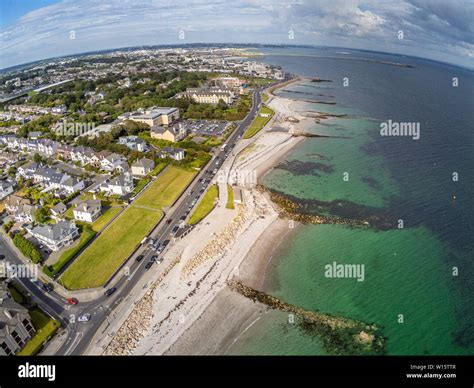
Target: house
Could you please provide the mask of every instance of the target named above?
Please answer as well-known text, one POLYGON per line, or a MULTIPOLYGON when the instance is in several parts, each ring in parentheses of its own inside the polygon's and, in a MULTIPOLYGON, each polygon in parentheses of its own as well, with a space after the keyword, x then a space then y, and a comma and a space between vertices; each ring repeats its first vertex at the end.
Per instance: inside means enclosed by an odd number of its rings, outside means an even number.
POLYGON ((43 133, 40 131, 33 131, 28 133, 28 138, 32 140, 37 140, 41 137, 43 133))
POLYGON ((129 149, 134 150, 141 152, 145 152, 149 149, 148 148, 145 140, 136 136, 121 136, 123 137, 119 137, 119 144, 126 145, 129 149))
POLYGON ((185 127, 180 124, 178 124, 171 127, 155 126, 151 127, 150 132, 152 138, 171 141, 172 142, 176 142, 181 140, 185 138, 187 134, 185 127))
POLYGON ((33 179, 35 183, 40 183, 46 188, 53 190, 57 190, 64 191, 66 195, 68 195, 81 190, 85 188, 85 182, 76 177, 72 177, 68 174, 62 172, 58 169, 52 169, 54 168, 39 166, 33 173, 33 179))
POLYGON ((63 114, 67 113, 67 107, 65 105, 62 105, 54 107, 51 109, 51 113, 55 115, 58 114, 63 114))
POLYGON ((65 204, 61 202, 58 202, 55 206, 51 208, 50 213, 51 211, 52 218, 56 219, 58 221, 61 219, 67 210, 67 208, 65 204))
POLYGON ((13 195, 12 195, 5 201, 5 208, 9 214, 13 217, 15 221, 20 222, 33 222, 34 214, 36 210, 35 206, 31 204, 30 200, 28 199, 13 195))
POLYGON ((129 172, 130 168, 130 167, 127 161, 125 160, 116 166, 115 171, 115 172, 122 173, 129 172))
POLYGON ((40 166, 38 163, 34 162, 28 162, 22 165, 23 166, 18 167, 17 172, 18 175, 26 179, 33 179, 34 173, 40 166))
POLYGON ((18 353, 25 345, 28 340, 36 333, 27 309, 16 302, 9 293, 7 286, 4 282, 0 282, 0 356, 5 355, 9 356, 18 353))
POLYGON ((5 198, 9 195, 13 193, 14 189, 14 184, 13 182, 5 181, 0 181, 0 200, 4 199, 5 198))
POLYGON ((73 210, 73 214, 75 219, 79 221, 87 222, 92 223, 100 216, 102 208, 100 200, 87 200, 78 204, 73 210))
POLYGON ((172 147, 163 147, 158 154, 160 158, 166 158, 168 157, 178 161, 183 160, 185 156, 185 152, 183 149, 172 147))
POLYGON ((106 171, 114 171, 125 159, 121 156, 115 153, 113 153, 101 160, 101 169, 105 170, 106 171))
POLYGON ((74 221, 61 221, 53 225, 41 225, 33 227, 27 225, 26 230, 41 243, 43 244, 53 251, 57 251, 66 246, 72 243, 75 238, 79 235, 79 232, 74 222, 74 221))
POLYGON ((133 176, 143 177, 150 173, 154 168, 155 164, 153 160, 146 158, 142 158, 133 163, 131 167, 131 171, 133 176))
POLYGON ((108 195, 118 195, 122 196, 132 192, 134 188, 133 178, 130 173, 124 173, 103 183, 99 187, 100 191, 104 192, 108 195))

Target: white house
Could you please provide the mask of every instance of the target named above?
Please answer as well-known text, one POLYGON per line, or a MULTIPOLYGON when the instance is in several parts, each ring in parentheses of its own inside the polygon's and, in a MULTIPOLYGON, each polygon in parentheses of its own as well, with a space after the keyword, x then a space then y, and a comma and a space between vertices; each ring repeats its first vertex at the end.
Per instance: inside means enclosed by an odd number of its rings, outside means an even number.
POLYGON ((114 171, 125 159, 121 156, 115 153, 113 153, 101 160, 101 169, 105 170, 106 171, 114 171))
POLYGON ((108 195, 118 195, 122 196, 127 194, 133 191, 134 187, 133 178, 130 173, 124 173, 117 177, 113 178, 106 182, 100 185, 100 191, 104 192, 108 195))
POLYGON ((13 182, 5 181, 0 181, 0 200, 4 199, 5 198, 9 195, 13 193, 14 189, 14 184, 13 182))
POLYGON ((73 210, 74 218, 79 221, 87 222, 91 223, 95 221, 100 215, 102 207, 100 200, 87 200, 78 204, 73 210))
POLYGON ((70 244, 79 234, 79 233, 74 221, 61 221, 53 225, 42 225, 34 227, 27 227, 26 230, 41 243, 45 245, 53 251, 58 251, 63 247, 70 244))
POLYGON ((133 176, 142 177, 146 176, 148 174, 154 169, 155 165, 153 160, 146 158, 142 158, 133 163, 131 167, 131 171, 133 176))

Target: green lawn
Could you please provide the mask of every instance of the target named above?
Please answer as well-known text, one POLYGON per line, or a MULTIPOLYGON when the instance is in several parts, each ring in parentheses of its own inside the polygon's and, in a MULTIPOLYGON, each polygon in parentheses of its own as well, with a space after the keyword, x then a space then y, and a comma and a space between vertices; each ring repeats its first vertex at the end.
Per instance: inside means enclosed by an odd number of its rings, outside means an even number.
POLYGON ((25 346, 17 355, 24 356, 28 356, 37 354, 42 348, 44 342, 48 339, 54 335, 60 326, 60 324, 58 321, 51 318, 42 312, 39 308, 35 308, 29 312, 34 328, 35 326, 36 331, 35 335, 27 342, 25 346))
POLYGON ((66 271, 60 279, 63 285, 69 289, 75 289, 92 288, 102 286, 115 272, 134 250, 141 241, 150 231, 160 219, 163 213, 158 210, 152 210, 140 208, 132 205, 119 216, 74 262, 66 271))
POLYGON ((155 176, 159 174, 167 165, 169 163, 164 162, 160 162, 155 165, 155 167, 150 174, 150 175, 155 176))
POLYGON ((146 178, 140 179, 135 186, 134 190, 133 191, 133 195, 136 196, 151 180, 151 178, 147 177, 146 178))
POLYGON ((92 225, 92 229, 97 232, 100 232, 122 209, 122 207, 120 207, 114 206, 116 207, 111 207, 109 208, 103 213, 101 215, 92 225))
POLYGON ((115 272, 129 256, 143 239, 163 216, 162 208, 171 205, 197 173, 173 166, 171 166, 160 175, 155 181, 132 205, 118 216, 113 222, 75 261, 65 272, 60 279, 63 285, 69 289, 78 289, 98 287, 104 284, 115 272))
POLYGON ((243 138, 246 139, 253 137, 256 134, 267 124, 272 117, 274 113, 271 109, 265 106, 262 106, 259 111, 259 113, 257 116, 250 125, 246 132, 244 133, 243 138), (269 115, 268 117, 262 117, 261 118, 260 113, 266 114, 270 114, 269 115))
POLYGON ((227 185, 227 189, 228 195, 226 207, 228 209, 233 209, 235 208, 234 203, 233 189, 231 185, 227 185))
POLYGON ((191 216, 187 224, 193 225, 197 223, 207 216, 213 209, 215 205, 218 198, 218 189, 217 185, 212 185, 199 203, 196 209, 191 216))
POLYGON ((196 172, 190 171, 174 166, 170 166, 166 171, 162 173, 148 189, 134 202, 134 206, 142 206, 155 209, 161 209, 169 206, 178 198, 181 193, 190 182, 196 174, 196 172))

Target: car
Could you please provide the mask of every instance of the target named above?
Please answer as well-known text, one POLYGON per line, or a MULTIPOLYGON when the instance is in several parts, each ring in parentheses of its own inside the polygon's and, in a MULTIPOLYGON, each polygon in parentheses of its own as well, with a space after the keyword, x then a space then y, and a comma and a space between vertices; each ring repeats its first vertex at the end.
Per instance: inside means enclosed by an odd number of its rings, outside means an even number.
POLYGON ((137 263, 142 261, 144 257, 144 255, 139 255, 138 257, 137 255, 136 261, 137 263))
POLYGON ((90 320, 91 316, 91 314, 84 314, 78 317, 78 322, 88 322, 90 320))
POLYGON ((53 284, 43 284, 43 290, 46 292, 52 292, 54 289, 55 288, 51 285, 53 284))
POLYGON ((72 305, 76 305, 80 302, 75 298, 68 298, 67 301, 68 304, 72 305))
POLYGON ((43 249, 44 247, 41 243, 38 247, 39 249, 43 249))
POLYGON ((175 226, 172 230, 171 234, 175 234, 179 228, 178 226, 175 226))
POLYGON ((184 221, 186 218, 186 217, 184 214, 180 219, 180 221, 184 221))
POLYGON ((116 287, 113 287, 105 291, 105 295, 106 297, 110 297, 117 289, 116 287))
POLYGON ((170 240, 166 240, 164 241, 162 246, 165 247, 169 244, 170 240))
POLYGON ((156 252, 158 253, 156 254, 161 254, 164 248, 162 245, 160 248, 158 248, 156 252))
POLYGON ((151 257, 150 262, 155 262, 158 257, 159 256, 155 255, 151 257))
POLYGON ((166 223, 169 224, 172 222, 172 219, 170 218, 166 220, 166 223))
POLYGON ((152 246, 155 242, 155 240, 154 239, 150 239, 149 241, 149 245, 152 246))
POLYGON ((4 260, 5 258, 5 256, 4 255, 0 255, 0 260, 4 260))
POLYGON ((154 262, 151 261, 149 262, 145 265, 145 267, 147 270, 151 268, 154 262))
POLYGON ((190 197, 194 192, 194 190, 191 190, 188 194, 190 197))

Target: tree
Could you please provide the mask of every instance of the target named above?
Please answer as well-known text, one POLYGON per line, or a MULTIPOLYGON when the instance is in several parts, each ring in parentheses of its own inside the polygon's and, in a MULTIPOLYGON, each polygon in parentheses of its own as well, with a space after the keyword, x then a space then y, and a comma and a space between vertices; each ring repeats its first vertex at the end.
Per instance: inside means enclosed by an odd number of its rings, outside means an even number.
POLYGON ((43 160, 43 159, 40 154, 36 153, 35 153, 33 157, 33 161, 37 163, 41 163, 43 160))
POLYGON ((48 211, 45 207, 41 207, 35 211, 35 218, 36 222, 41 223, 41 224, 46 222, 48 219, 49 213, 48 215, 48 211))

